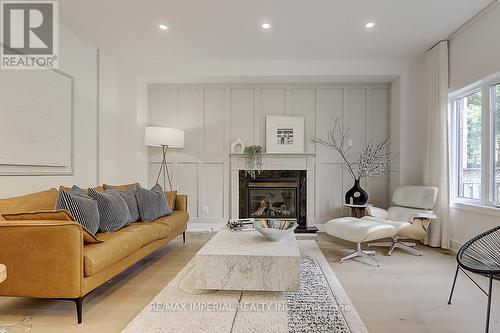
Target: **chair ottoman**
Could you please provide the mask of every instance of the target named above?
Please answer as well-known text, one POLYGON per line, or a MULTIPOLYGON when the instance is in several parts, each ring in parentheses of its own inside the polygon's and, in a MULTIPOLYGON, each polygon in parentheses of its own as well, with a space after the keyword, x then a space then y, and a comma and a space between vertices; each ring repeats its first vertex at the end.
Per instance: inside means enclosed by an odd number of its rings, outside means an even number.
POLYGON ((394 237, 397 233, 397 229, 391 225, 379 223, 376 223, 352 217, 346 217, 329 220, 325 226, 325 231, 330 235, 338 238, 356 243, 357 247, 355 251, 341 259, 341 262, 351 259, 359 257, 365 258, 373 262, 376 266, 380 266, 379 260, 374 257, 375 252, 366 252, 362 250, 361 245, 364 242, 394 237))

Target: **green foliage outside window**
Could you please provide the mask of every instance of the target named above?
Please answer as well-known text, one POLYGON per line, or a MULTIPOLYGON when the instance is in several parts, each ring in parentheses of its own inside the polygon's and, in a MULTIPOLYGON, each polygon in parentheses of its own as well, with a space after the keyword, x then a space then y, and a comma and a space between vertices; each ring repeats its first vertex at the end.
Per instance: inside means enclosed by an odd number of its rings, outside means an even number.
MULTIPOLYGON (((482 116, 482 97, 480 93, 476 93, 467 97, 466 113, 467 131, 467 168, 481 168, 481 130, 482 126, 481 122, 482 116)), ((500 129, 500 124, 497 119, 497 128, 500 129)))

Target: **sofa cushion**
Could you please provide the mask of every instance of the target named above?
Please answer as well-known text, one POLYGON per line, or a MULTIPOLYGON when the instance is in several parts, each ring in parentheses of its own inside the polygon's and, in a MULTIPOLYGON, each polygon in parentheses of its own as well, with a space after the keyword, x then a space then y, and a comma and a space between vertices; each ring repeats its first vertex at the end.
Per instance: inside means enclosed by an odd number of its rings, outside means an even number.
MULTIPOLYGON (((53 210, 49 211, 38 211, 23 213, 5 214, 5 218, 0 214, 0 220, 15 221, 27 221, 31 222, 39 220, 42 221, 75 221, 75 220, 70 213, 64 210, 53 210)), ((84 244, 88 244, 101 243, 102 241, 94 235, 82 227, 83 233, 84 244)))
POLYGON ((136 194, 141 220, 145 222, 150 222, 164 216, 171 215, 172 211, 168 206, 164 192, 160 185, 156 184, 150 191, 141 187, 138 188, 136 194))
POLYGON ((30 194, 22 196, 3 199, 0 199, 0 214, 14 213, 34 211, 43 210, 49 210, 53 209, 56 201, 57 195, 57 191, 54 187, 52 189, 40 192, 30 194))
POLYGON ((130 189, 136 189, 140 186, 139 183, 133 183, 129 184, 119 185, 115 185, 103 184, 103 186, 104 190, 111 189, 113 189, 119 192, 124 192, 130 189))
POLYGON ((131 222, 131 216, 126 202, 118 192, 110 189, 100 193, 89 189, 88 195, 97 202, 99 213, 99 232, 116 232, 131 222))
POLYGON ((156 221, 151 222, 137 222, 130 225, 126 227, 126 231, 136 234, 137 237, 141 239, 142 246, 144 246, 153 242, 157 240, 168 238, 170 235, 169 227, 165 225, 156 221))
POLYGON ((91 276, 108 267, 128 256, 142 247, 147 245, 157 240, 168 238, 170 235, 169 227, 164 224, 154 220, 154 222, 139 222, 133 223, 126 227, 114 233, 98 233, 97 236, 104 241, 102 244, 85 245, 83 253, 84 257, 84 268, 85 276, 91 276))
POLYGON ((104 241, 99 244, 92 244, 84 246, 83 252, 84 262, 84 276, 91 276, 110 266, 131 254, 139 249, 143 246, 143 239, 139 233, 130 232, 125 228, 113 233, 99 233, 96 236, 104 241))
POLYGON ((89 231, 90 233, 95 234, 99 228, 99 214, 97 202, 91 198, 82 190, 78 187, 74 186, 69 193, 61 189, 58 195, 55 207, 55 209, 62 209, 68 211, 82 227, 89 231))
POLYGON ((184 231, 186 228, 189 217, 188 213, 183 211, 174 211, 172 215, 163 217, 156 220, 154 223, 160 223, 165 225, 168 226, 169 231, 171 234, 174 233, 178 234, 184 231))
MULTIPOLYGON (((65 192, 69 192, 73 189, 72 188, 76 186, 75 184, 73 187, 60 186, 59 189, 65 191, 65 192)), ((97 192, 103 192, 104 190, 103 186, 92 187, 91 189, 97 192)), ((82 190, 86 193, 88 192, 89 188, 83 188, 82 190)))

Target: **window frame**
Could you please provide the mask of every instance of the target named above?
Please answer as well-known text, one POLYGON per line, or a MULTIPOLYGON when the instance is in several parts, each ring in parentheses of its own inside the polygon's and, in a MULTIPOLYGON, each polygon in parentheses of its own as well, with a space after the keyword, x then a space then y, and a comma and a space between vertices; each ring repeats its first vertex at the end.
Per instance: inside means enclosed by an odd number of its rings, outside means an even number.
MULTIPOLYGON (((500 77, 491 82, 488 91, 489 89, 489 110, 488 110, 490 119, 489 117, 490 124, 489 129, 490 133, 489 162, 489 188, 490 204, 500 209, 500 201, 495 201, 496 174, 495 151, 496 137, 495 139, 496 129, 495 123, 496 113, 496 86, 500 87, 500 77)), ((500 117, 500 111, 498 116, 500 117)))
POLYGON ((486 206, 500 211, 500 200, 495 202, 494 192, 495 188, 495 124, 496 108, 494 94, 496 86, 500 84, 500 73, 496 74, 478 82, 453 92, 449 93, 448 100, 449 120, 449 139, 448 139, 450 150, 449 154, 450 158, 450 172, 449 176, 450 182, 450 200, 451 206, 471 205, 475 207, 486 206), (459 167, 459 128, 457 110, 457 102, 461 99, 481 91, 482 106, 481 113, 482 118, 481 125, 481 200, 458 197, 459 181, 458 177, 459 167))

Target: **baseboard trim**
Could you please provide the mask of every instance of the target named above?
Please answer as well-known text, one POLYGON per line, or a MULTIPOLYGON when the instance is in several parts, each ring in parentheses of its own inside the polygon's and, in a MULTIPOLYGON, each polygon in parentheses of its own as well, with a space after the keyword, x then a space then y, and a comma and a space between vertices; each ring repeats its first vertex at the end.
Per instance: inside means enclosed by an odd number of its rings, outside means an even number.
POLYGON ((462 248, 463 243, 460 242, 452 239, 451 241, 450 239, 450 244, 451 248, 450 250, 456 254, 460 248, 461 246, 462 248))
POLYGON ((200 232, 205 231, 214 232, 219 230, 225 227, 226 223, 216 222, 189 222, 187 226, 187 231, 190 232, 200 232))

